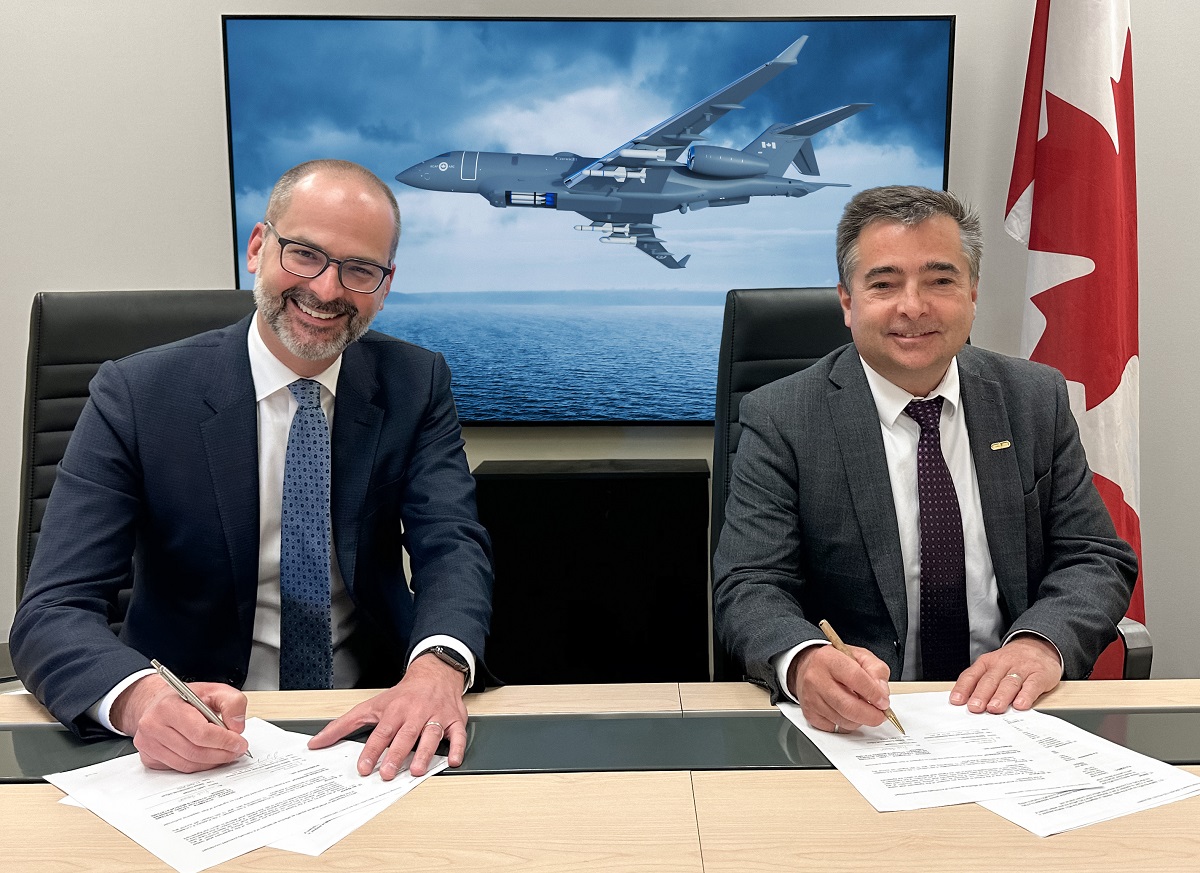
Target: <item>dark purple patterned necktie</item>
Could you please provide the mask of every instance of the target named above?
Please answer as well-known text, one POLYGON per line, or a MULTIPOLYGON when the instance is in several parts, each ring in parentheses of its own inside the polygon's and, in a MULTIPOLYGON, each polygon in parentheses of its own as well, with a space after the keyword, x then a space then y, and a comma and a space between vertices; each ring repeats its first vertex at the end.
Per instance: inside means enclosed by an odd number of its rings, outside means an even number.
POLYGON ((959 504, 952 479, 940 447, 940 415, 944 398, 940 396, 930 400, 910 402, 904 411, 922 428, 917 449, 917 473, 920 525, 920 627, 923 681, 955 680, 969 664, 969 625, 966 596, 964 542, 959 504))

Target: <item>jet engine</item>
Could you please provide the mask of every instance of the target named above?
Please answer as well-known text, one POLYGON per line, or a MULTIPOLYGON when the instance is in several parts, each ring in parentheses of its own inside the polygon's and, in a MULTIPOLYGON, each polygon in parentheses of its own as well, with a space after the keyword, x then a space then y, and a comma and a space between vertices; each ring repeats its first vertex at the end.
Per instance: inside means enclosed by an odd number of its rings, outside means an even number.
POLYGON ((686 166, 692 171, 709 176, 723 178, 745 178, 767 174, 770 163, 764 158, 737 150, 708 145, 692 145, 687 149, 686 166))

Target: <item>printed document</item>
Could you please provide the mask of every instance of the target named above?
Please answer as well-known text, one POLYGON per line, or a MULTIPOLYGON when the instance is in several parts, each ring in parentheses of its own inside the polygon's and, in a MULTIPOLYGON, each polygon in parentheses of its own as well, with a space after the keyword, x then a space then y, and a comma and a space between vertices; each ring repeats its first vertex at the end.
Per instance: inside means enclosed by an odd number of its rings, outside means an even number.
POLYGON ((850 733, 836 734, 815 729, 807 723, 798 704, 778 703, 783 714, 798 727, 878 811, 922 809, 1027 794, 1098 786, 1099 781, 1084 771, 1068 766, 1036 740, 999 717, 968 712, 965 707, 950 706, 946 691, 891 696, 892 710, 906 729, 903 735, 887 721, 877 727, 862 727, 850 733))
POLYGON ((1200 794, 1200 776, 1129 750, 1055 717, 1040 713, 1011 711, 1004 716, 1012 725, 1054 752, 1065 763, 1099 780, 1102 787, 982 802, 983 806, 1039 836, 1047 836, 1200 794))
POLYGON ((414 778, 405 769, 392 782, 357 775, 356 762, 363 744, 345 741, 324 750, 308 750, 308 735, 285 731, 258 718, 247 720, 245 735, 255 755, 197 775, 149 769, 133 754, 80 769, 46 776, 47 780, 181 873, 195 873, 267 844, 316 855, 446 765, 445 758, 436 759, 427 776, 414 778))

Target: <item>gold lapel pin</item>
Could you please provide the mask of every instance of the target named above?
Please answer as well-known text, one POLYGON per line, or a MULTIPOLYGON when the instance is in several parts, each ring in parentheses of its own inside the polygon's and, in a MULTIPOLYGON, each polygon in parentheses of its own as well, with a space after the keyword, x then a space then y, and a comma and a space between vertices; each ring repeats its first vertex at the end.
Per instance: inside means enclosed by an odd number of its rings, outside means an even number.
POLYGON ((1008 440, 1001 440, 1003 441, 993 442, 990 447, 993 451, 1006 449, 1011 447, 1011 442, 1008 440))

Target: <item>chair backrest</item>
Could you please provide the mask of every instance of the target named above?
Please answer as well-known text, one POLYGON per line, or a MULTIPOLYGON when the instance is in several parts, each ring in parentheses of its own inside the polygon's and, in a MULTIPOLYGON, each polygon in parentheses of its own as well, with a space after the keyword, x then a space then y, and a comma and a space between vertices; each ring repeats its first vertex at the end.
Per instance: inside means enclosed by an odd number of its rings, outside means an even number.
MULTIPOLYGON (((741 399, 752 390, 803 369, 852 339, 845 324, 836 288, 816 288, 780 288, 731 290, 726 299, 717 378, 710 539, 710 557, 717 545, 724 521, 732 461, 740 439, 739 410, 741 399)), ((737 678, 741 671, 721 648, 714 636, 714 680, 737 678)))
POLYGON ((235 322, 254 309, 252 294, 243 290, 173 290, 161 291, 40 292, 35 296, 32 308, 28 356, 20 492, 18 558, 16 593, 18 601, 23 593, 47 501, 70 436, 88 397, 89 383, 103 362, 235 322))

